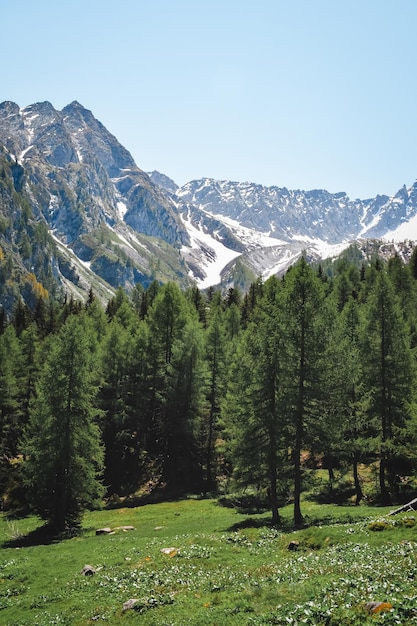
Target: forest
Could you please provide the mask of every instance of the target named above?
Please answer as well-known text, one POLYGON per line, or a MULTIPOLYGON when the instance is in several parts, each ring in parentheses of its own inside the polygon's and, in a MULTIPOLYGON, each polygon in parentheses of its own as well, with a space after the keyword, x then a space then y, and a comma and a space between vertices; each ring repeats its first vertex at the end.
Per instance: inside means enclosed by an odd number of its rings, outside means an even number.
POLYGON ((281 277, 255 281, 245 295, 231 287, 226 294, 211 288, 204 293, 195 287, 183 292, 174 282, 163 285, 154 282, 145 290, 139 283, 129 296, 121 288, 104 307, 91 291, 86 303, 67 298, 60 304, 41 296, 32 311, 20 299, 10 318, 0 316, 0 491, 2 510, 12 514, 36 513, 57 532, 79 527, 84 510, 140 493, 170 498, 191 493, 209 494, 244 488, 263 495, 275 524, 280 524, 280 507, 291 501, 295 528, 303 525, 302 498, 307 468, 320 467, 328 471, 330 495, 335 468, 343 468, 350 479, 352 501, 357 504, 367 499, 383 504, 407 501, 414 497, 417 480, 417 253, 406 265, 397 255, 386 262, 376 257, 369 263, 358 263, 352 249, 334 262, 314 267, 303 257, 281 277), (361 474, 372 471, 375 478, 373 492, 364 492, 361 474))

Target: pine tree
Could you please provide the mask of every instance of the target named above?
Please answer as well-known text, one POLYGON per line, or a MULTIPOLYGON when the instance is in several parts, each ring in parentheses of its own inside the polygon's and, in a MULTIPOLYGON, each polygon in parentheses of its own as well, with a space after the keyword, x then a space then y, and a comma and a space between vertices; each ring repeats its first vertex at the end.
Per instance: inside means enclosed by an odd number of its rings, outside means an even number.
POLYGON ((206 447, 205 461, 206 471, 206 484, 208 490, 212 490, 215 485, 215 443, 221 409, 221 400, 223 396, 226 382, 226 338, 224 329, 223 312, 221 306, 212 303, 206 335, 205 353, 208 372, 208 385, 207 392, 208 412, 205 431, 206 447))
POLYGON ((5 459, 9 459, 17 455, 17 439, 21 431, 22 426, 19 411, 19 405, 18 400, 19 396, 18 375, 21 363, 21 355, 20 346, 13 326, 9 325, 0 337, 0 458, 5 459))
POLYGON ((375 443, 379 458, 379 485, 382 502, 389 502, 390 490, 394 490, 398 472, 396 467, 404 447, 410 444, 410 438, 414 438, 414 421, 415 417, 414 396, 415 372, 406 325, 398 302, 386 271, 382 268, 378 273, 374 287, 370 293, 367 305, 367 319, 363 334, 362 341, 365 382, 367 389, 367 410, 368 418, 373 425, 376 433, 375 443))
POLYGON ((369 443, 366 415, 363 409, 364 390, 362 360, 360 352, 360 334, 361 322, 359 302, 350 296, 341 313, 338 317, 333 331, 328 353, 330 366, 329 379, 330 384, 327 404, 330 414, 333 427, 329 429, 329 433, 327 449, 335 458, 351 464, 356 496, 356 505, 359 505, 363 497, 358 468, 360 462, 366 462, 369 443))
POLYGON ((331 318, 326 308, 323 284, 307 263, 303 256, 295 267, 287 273, 284 284, 283 317, 282 325, 284 336, 283 345, 285 370, 283 374, 284 388, 283 400, 290 424, 291 443, 294 473, 294 524, 299 527, 303 522, 300 501, 302 486, 302 476, 301 455, 304 447, 308 449, 314 439, 318 439, 320 431, 320 402, 325 392, 324 380, 325 368, 326 332, 331 318))
POLYGON ((21 433, 22 423, 18 400, 19 396, 18 375, 21 355, 14 327, 10 324, 0 336, 0 496, 5 492, 10 484, 11 470, 11 461, 18 454, 17 439, 21 433))
POLYGON ((150 345, 150 336, 149 327, 146 321, 140 320, 131 339, 131 347, 128 351, 126 368, 125 427, 130 436, 130 449, 131 453, 125 461, 126 469, 130 477, 130 485, 134 489, 142 482, 153 477, 153 464, 158 455, 158 449, 152 429, 152 416, 153 398, 151 368, 149 363, 150 345))
POLYGON ((129 439, 129 435, 125 429, 126 397, 126 383, 128 356, 128 351, 130 336, 126 329, 120 324, 115 315, 110 323, 107 336, 103 342, 101 353, 101 372, 104 379, 100 389, 99 397, 100 407, 103 411, 102 427, 105 450, 105 465, 104 480, 110 493, 125 494, 128 490, 132 479, 127 474, 125 465, 129 447, 127 443, 129 439))
MULTIPOLYGON (((18 396, 19 408, 22 423, 21 425, 22 429, 29 421, 30 411, 30 407, 35 397, 35 390, 39 374, 40 365, 39 356, 39 338, 37 325, 33 322, 27 329, 23 331, 20 338, 21 356, 18 378, 19 390, 18 396)), ((16 439, 16 441, 20 440, 21 431, 16 439)))
POLYGON ((57 532, 79 525, 82 514, 103 492, 99 478, 102 468, 103 456, 99 428, 96 421, 99 413, 96 404, 97 363, 93 352, 87 326, 83 317, 70 316, 54 341, 43 368, 38 387, 38 391, 22 446, 25 457, 23 468, 25 483, 29 498, 35 510, 57 532))
POLYGON ((282 487, 287 466, 287 427, 282 396, 282 338, 279 306, 275 301, 275 289, 270 289, 267 282, 265 286, 266 296, 253 314, 253 320, 241 336, 229 375, 229 382, 223 410, 223 415, 230 438, 231 453, 237 478, 244 484, 256 485, 265 485, 268 489, 273 524, 279 523, 278 492, 282 487))
POLYGON ((199 434, 201 430, 201 409, 205 393, 206 377, 203 356, 203 338, 201 326, 195 317, 190 317, 182 330, 181 335, 176 338, 173 344, 170 362, 167 366, 166 375, 167 386, 163 409, 165 427, 166 449, 166 456, 164 462, 164 478, 173 492, 180 492, 201 489, 203 480, 201 468, 202 455, 203 451, 199 445, 199 434))
POLYGON ((171 449, 173 423, 172 406, 168 398, 172 390, 172 385, 169 379, 172 375, 172 362, 175 352, 176 343, 181 340, 187 323, 196 313, 192 306, 174 283, 168 283, 162 287, 156 296, 147 317, 149 328, 149 383, 148 392, 149 420, 155 443, 154 450, 158 449, 162 474, 169 481, 173 480, 171 449))

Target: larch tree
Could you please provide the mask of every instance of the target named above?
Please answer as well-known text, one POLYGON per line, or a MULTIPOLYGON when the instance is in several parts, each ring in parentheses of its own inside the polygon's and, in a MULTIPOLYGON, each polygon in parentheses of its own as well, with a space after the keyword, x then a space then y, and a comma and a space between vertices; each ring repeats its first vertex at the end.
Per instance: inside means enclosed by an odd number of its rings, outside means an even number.
POLYGON ((0 496, 6 491, 9 480, 10 466, 11 461, 17 454, 17 439, 21 433, 22 427, 22 418, 18 400, 19 400, 18 372, 21 361, 21 355, 19 343, 13 326, 9 325, 0 336, 0 496))
POLYGON ((21 351, 14 327, 10 324, 0 338, 0 458, 6 459, 15 456, 17 452, 17 438, 21 430, 21 425, 19 406, 19 393, 18 374, 21 363, 21 351))
POLYGON ((218 432, 221 407, 221 401, 224 393, 226 382, 226 336, 224 328, 224 315, 223 310, 220 304, 212 303, 210 310, 208 325, 206 332, 205 351, 205 355, 208 371, 207 400, 208 406, 205 433, 205 448, 206 486, 209 491, 213 489, 215 485, 215 443, 218 432))
POLYGON ((183 328, 180 336, 176 338, 173 344, 170 362, 167 366, 166 376, 167 384, 163 410, 165 422, 166 450, 166 456, 164 464, 164 477, 172 490, 180 492, 196 489, 201 490, 203 479, 201 471, 203 451, 199 444, 199 432, 201 428, 201 411, 204 398, 206 382, 206 371, 203 356, 204 345, 201 326, 195 317, 190 317, 183 328))
POLYGON ((379 488, 382 501, 387 503, 390 499, 390 491, 395 490, 398 473, 397 466, 404 450, 415 442, 416 432, 416 412, 414 391, 415 383, 415 366, 410 347, 408 330, 392 285, 385 269, 381 269, 378 273, 367 303, 367 317, 362 336, 362 354, 367 395, 366 407, 368 418, 374 429, 376 451, 379 458, 379 488))
POLYGON ((311 447, 312 442, 320 437, 322 411, 320 401, 325 393, 325 386, 327 331, 331 318, 326 308, 323 283, 308 264, 304 257, 287 273, 284 283, 283 312, 282 328, 284 337, 282 342, 284 370, 283 375, 283 401, 288 418, 292 452, 294 485, 294 524, 299 527, 303 522, 300 499, 302 490, 302 451, 311 447))
POLYGON ((347 301, 342 311, 338 316, 332 333, 329 349, 329 361, 330 365, 329 378, 330 385, 327 404, 335 425, 331 432, 328 448, 339 461, 351 464, 356 498, 355 502, 358 506, 364 495, 361 486, 358 467, 360 462, 364 462, 370 449, 366 415, 363 408, 364 389, 362 359, 360 349, 360 332, 362 320, 359 302, 351 296, 347 301))
POLYGON ((236 476, 242 484, 263 486, 267 488, 272 516, 272 522, 277 525, 280 521, 278 502, 278 493, 282 485, 288 458, 287 428, 282 395, 282 335, 280 325, 280 312, 275 300, 275 295, 270 292, 267 282, 265 286, 266 295, 253 314, 253 319, 241 335, 230 371, 228 387, 223 409, 223 415, 229 437, 229 443, 236 476))
POLYGON ((103 347, 101 351, 101 369, 103 380, 99 393, 100 407, 103 411, 102 427, 105 450, 105 465, 104 480, 109 493, 125 494, 130 485, 129 476, 125 470, 126 458, 129 454, 129 434, 125 430, 126 396, 126 382, 130 335, 115 316, 110 323, 108 333, 103 342, 103 347))
POLYGON ((103 467, 103 452, 97 419, 99 414, 96 404, 97 386, 97 364, 88 327, 82 316, 70 316, 55 338, 42 370, 30 419, 22 444, 25 460, 23 466, 24 480, 30 501, 35 511, 57 532, 78 526, 83 513, 103 492, 100 477, 103 467))
POLYGON ((154 300, 146 318, 149 330, 148 357, 149 361, 148 378, 148 396, 147 401, 149 412, 149 423, 155 442, 154 448, 158 454, 162 476, 175 483, 177 482, 172 470, 173 463, 172 450, 173 441, 172 436, 175 419, 172 412, 173 368, 178 358, 178 342, 182 340, 184 330, 189 320, 198 315, 192 305, 183 295, 178 286, 173 283, 168 283, 161 288, 154 300))

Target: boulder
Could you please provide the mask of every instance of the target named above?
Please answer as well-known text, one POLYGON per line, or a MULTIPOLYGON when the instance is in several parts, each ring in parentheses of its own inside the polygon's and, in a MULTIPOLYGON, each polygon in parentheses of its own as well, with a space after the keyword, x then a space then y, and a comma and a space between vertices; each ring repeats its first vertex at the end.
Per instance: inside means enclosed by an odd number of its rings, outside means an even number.
POLYGON ((96 569, 92 566, 90 565, 86 565, 82 568, 81 573, 85 576, 91 576, 95 574, 96 573, 96 569))
POLYGON ((137 603, 138 603, 138 599, 132 598, 128 600, 123 604, 123 612, 132 609, 134 609, 137 603))
POLYGON ((163 548, 159 551, 162 551, 160 552, 169 556, 169 557, 173 557, 177 555, 178 553, 178 549, 174 547, 166 547, 168 548, 163 548))
POLYGON ((112 530, 110 527, 104 527, 106 528, 97 529, 96 531, 96 535, 109 534, 113 531, 112 530))

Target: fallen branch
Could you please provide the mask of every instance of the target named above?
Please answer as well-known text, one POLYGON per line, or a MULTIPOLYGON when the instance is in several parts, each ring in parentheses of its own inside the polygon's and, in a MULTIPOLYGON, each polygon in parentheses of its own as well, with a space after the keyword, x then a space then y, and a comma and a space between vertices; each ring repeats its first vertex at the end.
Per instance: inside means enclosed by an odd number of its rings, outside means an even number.
POLYGON ((391 511, 388 515, 395 515, 402 512, 407 511, 412 511, 416 510, 417 506, 417 498, 414 498, 414 499, 400 507, 395 510, 391 511))

